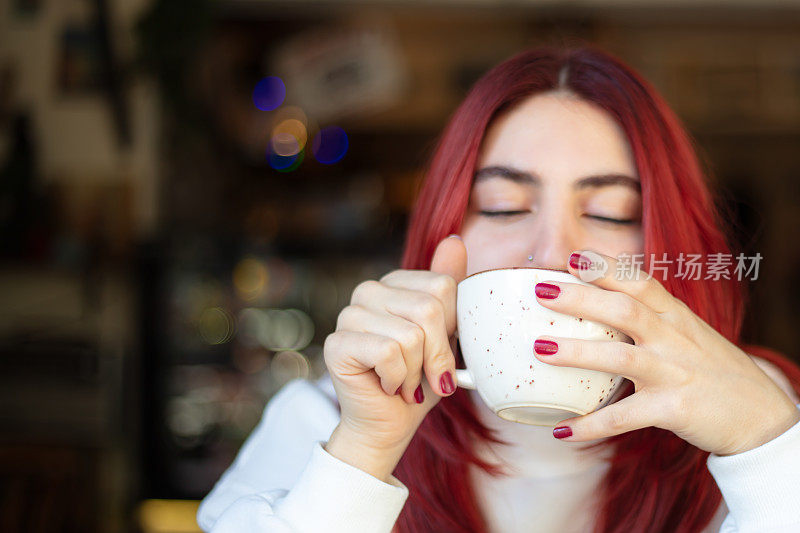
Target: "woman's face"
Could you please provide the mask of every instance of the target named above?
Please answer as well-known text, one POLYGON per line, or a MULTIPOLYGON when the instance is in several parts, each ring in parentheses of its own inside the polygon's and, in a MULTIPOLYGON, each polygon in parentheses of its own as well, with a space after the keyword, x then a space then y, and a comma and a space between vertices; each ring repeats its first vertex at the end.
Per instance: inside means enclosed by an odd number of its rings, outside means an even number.
POLYGON ((531 266, 565 270, 569 254, 574 250, 586 249, 614 257, 621 253, 642 253, 641 198, 637 171, 626 136, 613 119, 606 112, 565 92, 551 92, 532 96, 493 121, 484 138, 479 157, 468 209, 461 232, 468 254, 467 275, 492 268, 531 266))

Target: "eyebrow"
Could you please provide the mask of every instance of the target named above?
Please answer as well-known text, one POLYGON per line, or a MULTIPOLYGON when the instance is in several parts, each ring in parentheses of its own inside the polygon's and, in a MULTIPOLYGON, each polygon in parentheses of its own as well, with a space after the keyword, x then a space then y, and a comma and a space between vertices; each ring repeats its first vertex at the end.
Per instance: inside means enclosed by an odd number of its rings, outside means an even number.
MULTIPOLYGON (((503 166, 491 166, 482 168, 475 172, 474 179, 474 183, 493 177, 497 177, 509 180, 518 183, 540 186, 542 179, 536 174, 523 171, 509 167, 503 166)), ((586 176, 577 180, 573 188, 580 189, 594 187, 601 187, 613 185, 621 185, 630 187, 639 192, 641 191, 641 184, 639 180, 626 174, 618 173, 607 173, 602 174, 586 176)))

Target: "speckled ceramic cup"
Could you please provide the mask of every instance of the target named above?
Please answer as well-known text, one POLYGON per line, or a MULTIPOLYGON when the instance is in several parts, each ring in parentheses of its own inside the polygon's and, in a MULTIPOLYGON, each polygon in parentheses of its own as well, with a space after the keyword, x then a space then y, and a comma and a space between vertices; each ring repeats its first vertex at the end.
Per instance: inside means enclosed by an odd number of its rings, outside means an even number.
POLYGON ((533 425, 552 426, 565 418, 590 413, 609 403, 624 381, 624 377, 602 372, 572 367, 559 367, 542 362, 534 356, 533 345, 536 338, 546 335, 583 339, 632 342, 629 337, 615 329, 584 319, 555 312, 540 305, 536 299, 534 288, 538 282, 554 281, 590 285, 565 271, 529 268, 513 268, 485 271, 469 276, 458 284, 457 299, 458 340, 466 368, 456 371, 459 386, 477 391, 487 406, 503 419, 533 425))

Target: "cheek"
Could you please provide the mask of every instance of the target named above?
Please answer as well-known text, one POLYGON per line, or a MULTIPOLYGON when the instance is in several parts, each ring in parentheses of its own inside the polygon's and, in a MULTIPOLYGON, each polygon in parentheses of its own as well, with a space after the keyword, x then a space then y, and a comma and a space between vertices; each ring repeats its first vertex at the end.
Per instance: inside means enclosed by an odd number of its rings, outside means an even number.
POLYGON ((595 239, 595 246, 589 245, 584 248, 593 249, 604 255, 617 258, 620 254, 642 254, 644 251, 644 243, 642 231, 637 231, 627 232, 616 234, 608 235, 600 239, 595 239))
POLYGON ((644 241, 643 234, 640 230, 632 240, 631 247, 637 251, 634 253, 644 253, 644 241))
POLYGON ((520 266, 522 257, 526 257, 525 245, 526 239, 510 228, 500 232, 491 230, 486 226, 482 224, 465 225, 461 235, 467 250, 468 261, 467 268, 468 275, 485 270, 515 266, 520 266))
POLYGON ((644 244, 643 233, 640 228, 638 231, 632 232, 629 233, 619 239, 620 253, 640 254, 644 252, 644 244))

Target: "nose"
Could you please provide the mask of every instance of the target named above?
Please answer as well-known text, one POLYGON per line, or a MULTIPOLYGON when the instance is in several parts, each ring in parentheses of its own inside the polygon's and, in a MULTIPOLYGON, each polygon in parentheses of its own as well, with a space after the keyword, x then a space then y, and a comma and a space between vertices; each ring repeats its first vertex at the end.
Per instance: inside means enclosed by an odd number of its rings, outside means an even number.
POLYGON ((573 250, 580 249, 578 229, 572 225, 568 217, 564 214, 551 212, 547 213, 542 212, 538 218, 531 245, 532 261, 526 261, 531 267, 566 270, 568 257, 573 250))

